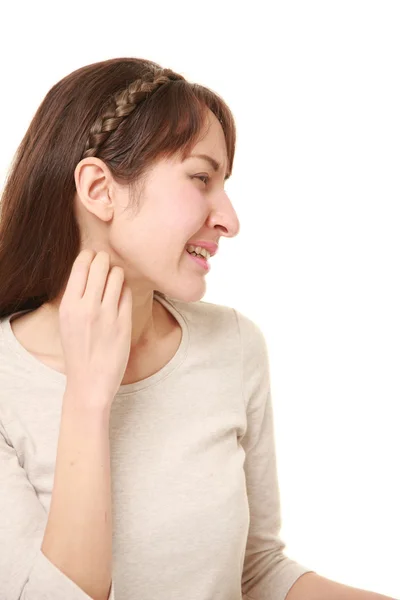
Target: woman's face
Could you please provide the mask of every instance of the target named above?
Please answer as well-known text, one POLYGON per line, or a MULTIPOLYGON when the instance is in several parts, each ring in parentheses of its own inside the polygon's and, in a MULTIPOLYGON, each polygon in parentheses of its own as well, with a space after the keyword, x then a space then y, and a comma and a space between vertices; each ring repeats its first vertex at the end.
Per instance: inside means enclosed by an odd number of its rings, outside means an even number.
POLYGON ((129 208, 129 187, 119 185, 106 174, 100 175, 98 163, 90 162, 96 159, 84 159, 92 169, 84 169, 81 178, 76 170, 76 182, 81 181, 80 193, 77 185, 78 194, 83 204, 89 211, 89 220, 85 219, 87 241, 84 246, 110 252, 112 265, 119 265, 124 268, 126 280, 134 290, 146 294, 156 289, 174 298, 184 301, 196 301, 203 297, 206 288, 205 279, 207 270, 186 251, 189 243, 199 247, 201 241, 218 244, 220 237, 234 237, 239 231, 239 222, 235 211, 224 189, 224 180, 227 170, 227 157, 225 140, 222 127, 210 110, 204 134, 192 151, 191 156, 182 162, 180 158, 164 159, 157 162, 147 176, 141 189, 139 208, 132 213, 129 208), (217 173, 207 159, 192 156, 201 154, 207 155, 219 163, 220 167, 217 173), (101 194, 106 191, 107 197, 101 194))

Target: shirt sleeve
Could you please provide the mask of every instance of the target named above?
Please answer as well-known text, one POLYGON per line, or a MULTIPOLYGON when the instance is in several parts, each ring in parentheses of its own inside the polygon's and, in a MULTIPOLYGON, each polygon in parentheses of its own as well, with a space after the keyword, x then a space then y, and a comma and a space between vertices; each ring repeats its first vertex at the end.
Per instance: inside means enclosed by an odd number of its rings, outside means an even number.
POLYGON ((279 536, 281 525, 281 516, 276 457, 268 355, 265 339, 259 327, 247 317, 236 311, 241 339, 243 354, 243 391, 246 408, 247 428, 241 442, 245 452, 245 461, 244 465, 250 516, 250 523, 242 576, 242 591, 245 600, 284 600, 293 584, 301 575, 313 571, 289 558, 284 553, 285 544, 279 536))
MULTIPOLYGON (((15 450, 8 441, 5 431, 0 423, 0 589, 0 600, 92 600, 85 592, 54 565, 41 551, 41 546, 47 521, 47 514, 37 497, 35 491, 19 461, 15 450)), ((114 600, 114 587, 112 583, 109 600, 114 600)))

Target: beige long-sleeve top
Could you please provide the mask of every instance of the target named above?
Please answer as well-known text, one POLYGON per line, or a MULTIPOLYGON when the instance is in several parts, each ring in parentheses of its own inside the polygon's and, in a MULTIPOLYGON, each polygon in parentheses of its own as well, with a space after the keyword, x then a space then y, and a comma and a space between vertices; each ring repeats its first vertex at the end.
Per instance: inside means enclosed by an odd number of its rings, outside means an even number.
MULTIPOLYGON (((253 321, 231 308, 206 302, 184 303, 156 295, 157 299, 175 316, 182 328, 182 340, 174 357, 157 373, 139 382, 121 386, 113 402, 110 423, 113 518, 113 572, 111 600, 283 600, 296 580, 310 570, 287 557, 279 534, 281 522, 267 348, 263 334, 253 321)), ((88 596, 44 556, 40 549, 47 520, 53 485, 57 445, 66 377, 39 361, 18 342, 10 325, 11 316, 0 320, 0 600, 88 600, 88 596)))

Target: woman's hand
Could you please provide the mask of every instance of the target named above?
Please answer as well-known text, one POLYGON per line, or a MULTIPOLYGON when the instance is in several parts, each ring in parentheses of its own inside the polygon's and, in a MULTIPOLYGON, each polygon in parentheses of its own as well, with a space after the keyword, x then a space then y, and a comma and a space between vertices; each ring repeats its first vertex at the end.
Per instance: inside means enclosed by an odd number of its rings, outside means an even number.
POLYGON ((91 392, 86 396, 92 400, 98 396, 99 403, 112 402, 119 388, 127 366, 130 351, 132 324, 132 296, 130 288, 124 283, 124 272, 122 268, 115 266, 110 269, 110 257, 107 252, 101 251, 97 253, 92 250, 84 250, 76 257, 59 309, 60 334, 64 355, 68 389, 91 392))

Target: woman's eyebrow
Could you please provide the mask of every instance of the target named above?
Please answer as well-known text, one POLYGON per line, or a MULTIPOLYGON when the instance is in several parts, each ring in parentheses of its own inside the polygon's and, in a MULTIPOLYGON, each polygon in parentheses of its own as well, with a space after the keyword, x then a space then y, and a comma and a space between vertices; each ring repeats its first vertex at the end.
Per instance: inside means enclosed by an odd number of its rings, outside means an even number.
MULTIPOLYGON (((200 158, 206 160, 213 168, 215 172, 219 171, 221 167, 220 163, 214 158, 206 154, 193 154, 188 157, 189 158, 200 158)), ((229 175, 226 175, 225 180, 229 178, 229 175)))

